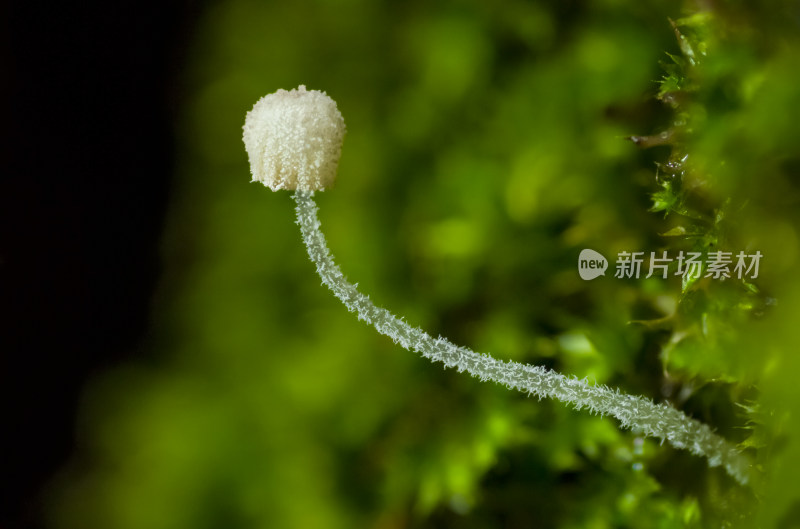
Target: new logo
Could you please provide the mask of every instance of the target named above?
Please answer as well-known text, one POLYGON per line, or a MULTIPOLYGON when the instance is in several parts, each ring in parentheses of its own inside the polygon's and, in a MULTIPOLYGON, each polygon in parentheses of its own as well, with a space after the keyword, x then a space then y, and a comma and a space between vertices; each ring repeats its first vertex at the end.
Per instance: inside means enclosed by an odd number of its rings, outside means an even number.
POLYGON ((580 277, 584 280, 591 280, 601 275, 605 275, 605 272, 608 267, 608 261, 603 255, 591 249, 585 249, 580 252, 578 263, 578 269, 580 277))

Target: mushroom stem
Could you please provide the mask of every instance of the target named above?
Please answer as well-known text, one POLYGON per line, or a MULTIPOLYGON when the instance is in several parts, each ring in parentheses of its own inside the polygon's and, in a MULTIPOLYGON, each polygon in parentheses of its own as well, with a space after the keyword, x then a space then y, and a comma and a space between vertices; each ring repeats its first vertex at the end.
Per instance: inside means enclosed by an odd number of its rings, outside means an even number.
POLYGON ((572 405, 579 410, 587 407, 592 414, 610 415, 618 419, 623 427, 667 441, 676 448, 687 449, 696 455, 707 457, 710 467, 722 465, 728 473, 741 484, 748 484, 752 465, 748 458, 727 441, 713 432, 709 426, 687 416, 675 408, 638 396, 628 395, 601 385, 590 384, 574 377, 568 377, 543 367, 496 359, 488 354, 479 354, 465 347, 457 346, 443 337, 434 338, 420 329, 411 326, 385 309, 378 307, 347 280, 335 262, 327 246, 318 217, 313 191, 296 191, 293 195, 296 202, 297 223, 300 227, 309 256, 314 263, 321 280, 350 311, 407 350, 414 351, 435 362, 442 362, 445 366, 466 372, 483 381, 489 380, 540 398, 552 398, 572 405))

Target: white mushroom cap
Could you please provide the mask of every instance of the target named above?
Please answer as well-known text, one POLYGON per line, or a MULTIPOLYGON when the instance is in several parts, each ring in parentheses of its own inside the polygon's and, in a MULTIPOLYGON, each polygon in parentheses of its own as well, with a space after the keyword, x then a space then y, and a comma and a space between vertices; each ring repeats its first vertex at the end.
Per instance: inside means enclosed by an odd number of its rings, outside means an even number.
POLYGON ((260 99, 246 116, 243 132, 243 138, 250 163, 253 181, 259 181, 274 191, 281 189, 308 191, 324 190, 332 186, 335 178, 346 128, 343 118, 335 102, 322 91, 306 90, 303 84, 295 89, 288 91, 281 89, 260 99))

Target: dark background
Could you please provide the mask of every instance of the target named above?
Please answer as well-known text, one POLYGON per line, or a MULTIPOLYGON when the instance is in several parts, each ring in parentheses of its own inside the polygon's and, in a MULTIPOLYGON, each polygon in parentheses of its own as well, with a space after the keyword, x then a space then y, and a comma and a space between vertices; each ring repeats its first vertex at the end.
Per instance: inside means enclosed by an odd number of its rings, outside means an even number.
POLYGON ((93 371, 141 354, 137 347, 146 328, 149 298, 159 272, 157 246, 173 169, 173 119, 181 90, 178 82, 188 36, 200 2, 31 2, 15 1, 0 8, 3 22, 3 130, 0 196, 0 376, 3 448, 1 461, 0 528, 40 527, 38 496, 41 487, 65 461, 73 447, 73 420, 81 385, 93 371))

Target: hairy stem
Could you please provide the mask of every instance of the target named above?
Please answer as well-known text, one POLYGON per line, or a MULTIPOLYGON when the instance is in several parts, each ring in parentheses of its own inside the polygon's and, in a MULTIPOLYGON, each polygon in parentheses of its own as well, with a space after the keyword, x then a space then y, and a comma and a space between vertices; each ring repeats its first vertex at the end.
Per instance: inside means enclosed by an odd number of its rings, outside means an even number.
POLYGON ((465 371, 483 381, 489 380, 540 398, 552 398, 572 405, 579 410, 587 407, 591 413, 612 416, 618 419, 623 427, 666 440, 676 448, 689 450, 694 454, 707 457, 711 467, 722 465, 741 485, 749 481, 751 465, 747 458, 725 440, 712 432, 710 427, 665 404, 657 404, 643 397, 628 395, 601 385, 591 385, 584 381, 562 375, 546 368, 496 359, 487 354, 480 354, 454 344, 442 337, 434 338, 420 329, 411 326, 384 309, 376 306, 352 284, 348 282, 334 261, 322 232, 312 192, 297 191, 295 195, 297 220, 310 257, 315 264, 322 281, 349 310, 404 348, 460 371, 465 371))

